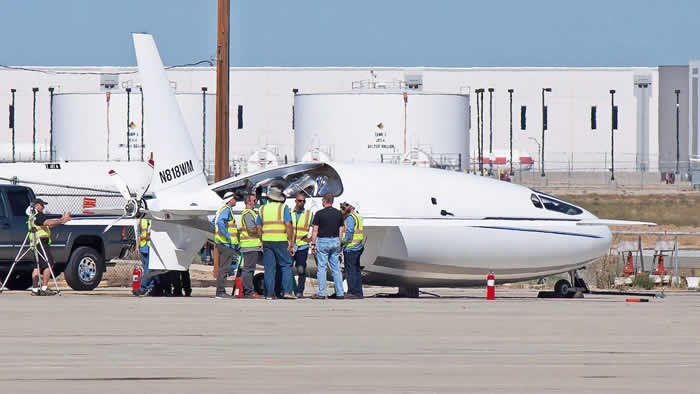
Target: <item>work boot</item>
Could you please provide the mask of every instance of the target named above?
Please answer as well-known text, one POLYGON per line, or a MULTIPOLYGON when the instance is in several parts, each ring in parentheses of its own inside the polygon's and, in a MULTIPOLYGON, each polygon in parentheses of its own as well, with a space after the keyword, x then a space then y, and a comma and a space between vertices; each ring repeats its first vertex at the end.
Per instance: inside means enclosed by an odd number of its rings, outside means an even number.
POLYGON ((231 299, 232 297, 224 291, 222 292, 218 292, 215 297, 217 299, 231 299))
POLYGON ((185 292, 184 296, 187 297, 191 297, 192 293, 192 289, 185 289, 184 294, 185 292))

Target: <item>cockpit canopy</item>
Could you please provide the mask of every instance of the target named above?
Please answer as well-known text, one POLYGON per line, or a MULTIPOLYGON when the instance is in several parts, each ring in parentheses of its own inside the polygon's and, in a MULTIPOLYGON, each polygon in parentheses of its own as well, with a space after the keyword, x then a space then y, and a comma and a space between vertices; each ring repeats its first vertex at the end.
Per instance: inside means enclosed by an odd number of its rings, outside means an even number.
POLYGON ((343 186, 339 175, 330 165, 323 163, 302 163, 273 169, 246 176, 214 189, 216 193, 222 196, 229 191, 233 191, 237 196, 241 197, 247 194, 255 194, 258 199, 265 197, 273 186, 283 191, 286 197, 293 197, 301 191, 309 197, 320 197, 329 192, 337 197, 343 193, 343 186))
POLYGON ((583 210, 565 201, 554 197, 545 193, 540 192, 534 189, 530 189, 534 192, 530 197, 533 205, 537 208, 541 208, 569 215, 579 215, 583 213, 583 210))

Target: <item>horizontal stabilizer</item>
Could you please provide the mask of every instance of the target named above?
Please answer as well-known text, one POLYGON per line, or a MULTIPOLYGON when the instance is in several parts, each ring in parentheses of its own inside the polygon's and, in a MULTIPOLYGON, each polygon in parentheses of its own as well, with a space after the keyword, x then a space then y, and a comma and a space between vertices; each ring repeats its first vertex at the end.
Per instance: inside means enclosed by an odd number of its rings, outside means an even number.
POLYGON ((584 220, 576 222, 577 225, 604 225, 627 226, 655 226, 658 224, 651 222, 633 221, 610 219, 591 219, 589 220, 584 220))

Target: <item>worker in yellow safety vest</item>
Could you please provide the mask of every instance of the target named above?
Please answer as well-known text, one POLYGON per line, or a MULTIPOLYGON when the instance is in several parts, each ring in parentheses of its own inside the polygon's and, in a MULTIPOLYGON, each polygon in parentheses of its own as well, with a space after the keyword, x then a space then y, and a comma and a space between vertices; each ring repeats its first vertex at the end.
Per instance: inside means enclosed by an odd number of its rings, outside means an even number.
POLYGON ((345 266, 345 270, 347 275, 348 290, 344 297, 351 299, 356 298, 363 298, 361 270, 360 258, 364 250, 364 243, 363 222, 362 218, 357 212, 358 202, 351 201, 341 204, 341 209, 345 218, 345 233, 343 239, 343 254, 345 266))
POLYGON ((306 193, 300 192, 296 195, 295 202, 295 207, 292 219, 293 219, 294 241, 295 240, 293 257, 296 269, 299 277, 297 287, 296 296, 302 299, 305 288, 307 261, 309 249, 309 245, 311 238, 311 225, 313 221, 313 213, 309 210, 305 208, 306 198, 306 193))
POLYGON ((239 243, 238 231, 232 208, 236 203, 236 198, 233 192, 227 192, 224 197, 225 204, 218 209, 214 222, 214 239, 215 245, 219 253, 218 269, 216 277, 216 298, 232 298, 226 293, 225 286, 225 280, 231 268, 233 257, 238 254, 239 243))
POLYGON ((277 269, 281 269, 281 297, 288 299, 295 299, 296 297, 292 291, 292 262, 291 255, 293 251, 294 242, 290 211, 288 206, 284 204, 286 197, 278 188, 272 187, 267 195, 269 202, 260 208, 260 214, 256 220, 256 224, 261 227, 263 248, 263 259, 265 270, 264 276, 265 284, 265 299, 272 299, 276 296, 275 292, 276 274, 277 269))
POLYGON ((263 250, 261 236, 261 227, 255 224, 259 214, 255 210, 257 199, 255 194, 249 194, 244 197, 245 208, 241 215, 241 225, 239 229, 240 243, 241 252, 243 256, 243 268, 241 277, 242 281, 243 295, 244 298, 261 298, 255 291, 253 280, 254 272, 258 264, 262 263, 263 250))
POLYGON ((28 218, 28 223, 29 239, 32 247, 37 248, 37 256, 39 256, 37 263, 38 267, 33 269, 32 276, 32 289, 31 294, 43 296, 57 294, 47 288, 51 275, 49 264, 53 267, 55 263, 54 258, 50 249, 51 241, 51 233, 50 228, 67 222, 71 220, 71 216, 68 212, 58 219, 48 219, 43 211, 47 202, 37 197, 31 204, 32 209, 28 218), (39 278, 41 274, 41 286, 39 286, 39 278), (43 257, 46 257, 45 261, 43 257))
POLYGON ((158 275, 150 275, 149 260, 151 241, 151 220, 142 216, 137 223, 137 240, 139 248, 139 253, 142 261, 143 271, 139 289, 131 291, 136 296, 146 295, 156 284, 158 280, 158 275))

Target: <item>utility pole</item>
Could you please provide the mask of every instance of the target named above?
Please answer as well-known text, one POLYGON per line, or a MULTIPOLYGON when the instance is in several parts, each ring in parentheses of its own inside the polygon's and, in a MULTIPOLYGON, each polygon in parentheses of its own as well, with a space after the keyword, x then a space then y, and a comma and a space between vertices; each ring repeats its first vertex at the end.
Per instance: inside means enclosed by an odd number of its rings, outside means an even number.
MULTIPOLYGON (((216 119, 215 158, 215 181, 219 181, 230 177, 229 164, 229 71, 230 9, 230 0, 218 0, 217 56, 216 119)), ((219 253, 215 248, 213 274, 215 278, 217 276, 219 264, 219 253)))
POLYGON ((202 95, 202 154, 202 167, 205 174, 206 174, 206 97, 207 87, 201 87, 202 95))
POLYGON ((229 168, 229 71, 230 9, 230 0, 218 0, 217 61, 217 85, 216 108, 216 132, 215 155, 215 182, 230 177, 229 168))
POLYGON ((127 125, 126 129, 127 133, 126 134, 127 139, 126 143, 127 147, 127 161, 130 161, 130 122, 131 124, 130 117, 130 101, 131 89, 132 88, 128 87, 124 90, 126 90, 127 96, 127 125))

